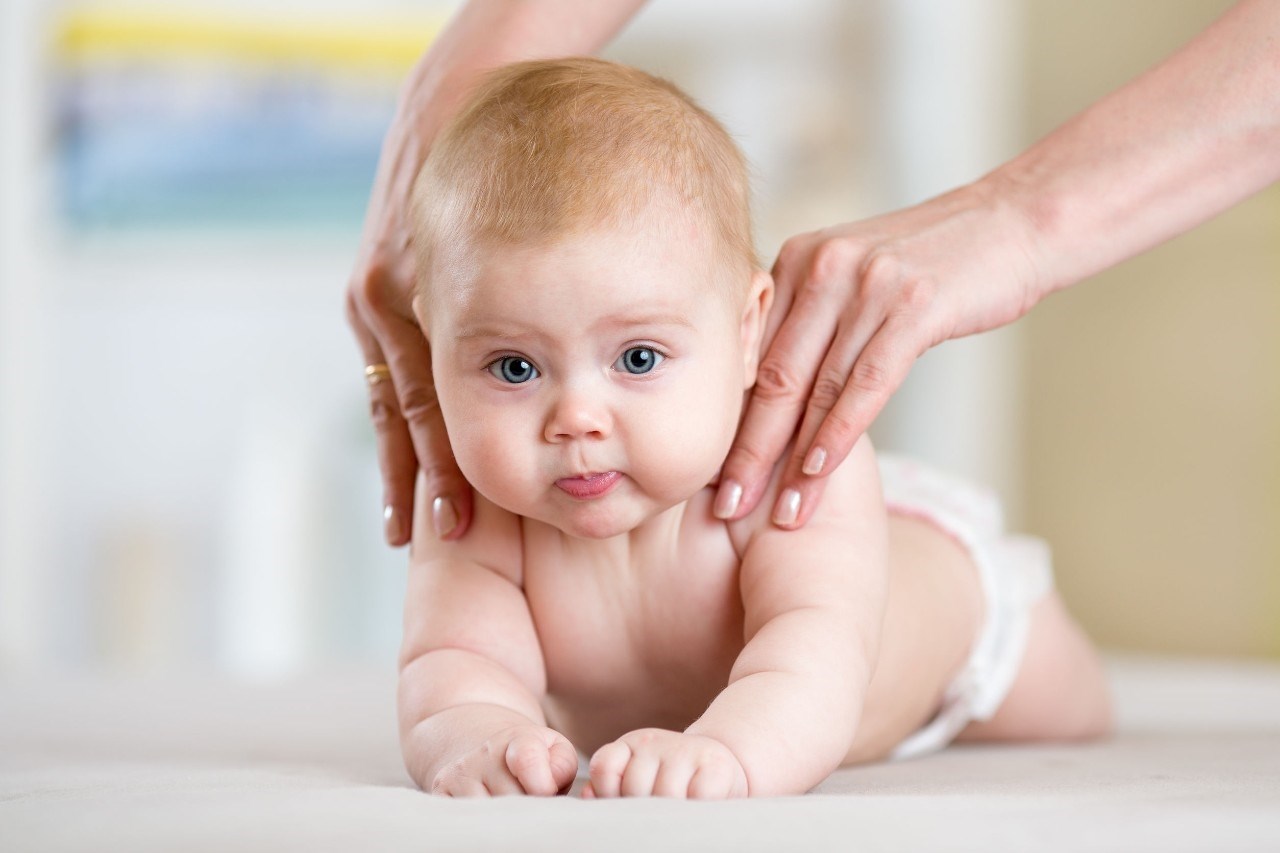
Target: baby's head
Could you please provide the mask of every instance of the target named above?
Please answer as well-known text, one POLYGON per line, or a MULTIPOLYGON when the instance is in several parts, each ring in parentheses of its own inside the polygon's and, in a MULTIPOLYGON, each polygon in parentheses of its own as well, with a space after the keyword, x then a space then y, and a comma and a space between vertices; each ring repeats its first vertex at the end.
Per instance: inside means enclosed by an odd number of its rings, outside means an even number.
POLYGON ((701 490, 719 469, 735 434, 745 391, 754 381, 758 349, 773 286, 753 258, 746 163, 722 127, 673 86, 640 71, 595 59, 567 59, 512 65, 493 73, 437 138, 415 190, 414 236, 421 274, 414 308, 430 343, 436 390, 458 465, 480 494, 509 511, 549 523, 576 537, 603 538, 623 533, 701 490))

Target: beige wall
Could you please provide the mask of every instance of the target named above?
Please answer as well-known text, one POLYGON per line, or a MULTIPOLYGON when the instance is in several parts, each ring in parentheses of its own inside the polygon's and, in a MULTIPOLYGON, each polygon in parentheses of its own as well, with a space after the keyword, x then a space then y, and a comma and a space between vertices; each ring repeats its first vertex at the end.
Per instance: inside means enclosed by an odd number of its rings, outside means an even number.
MULTIPOLYGON (((1054 544, 1060 588, 1088 630, 1104 647, 1280 657, 1280 186, 1276 186, 1187 235, 1045 301, 1027 319, 1027 525, 1054 544)), ((1027 138, 1035 138, 1176 49, 1231 5, 1220 0, 1077 0, 1069 3, 1027 0, 1027 138)))

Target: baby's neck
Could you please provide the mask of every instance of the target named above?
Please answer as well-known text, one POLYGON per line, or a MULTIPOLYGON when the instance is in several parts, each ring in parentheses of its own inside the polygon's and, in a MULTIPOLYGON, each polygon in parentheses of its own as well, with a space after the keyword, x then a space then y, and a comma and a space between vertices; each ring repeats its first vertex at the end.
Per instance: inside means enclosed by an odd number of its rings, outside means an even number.
POLYGON ((606 539, 585 538, 571 535, 553 526, 525 518, 525 525, 535 525, 541 538, 552 541, 564 556, 578 564, 588 564, 606 571, 638 572, 651 564, 657 555, 672 553, 677 543, 690 501, 686 499, 645 520, 630 530, 606 539))

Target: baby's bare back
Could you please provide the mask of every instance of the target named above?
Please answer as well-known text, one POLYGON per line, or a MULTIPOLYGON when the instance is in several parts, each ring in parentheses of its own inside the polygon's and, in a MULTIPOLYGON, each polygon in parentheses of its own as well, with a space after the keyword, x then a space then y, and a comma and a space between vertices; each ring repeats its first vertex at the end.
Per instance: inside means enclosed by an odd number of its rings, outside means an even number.
MULTIPOLYGON (((710 515, 710 489, 689 500, 674 546, 632 555, 628 566, 580 564, 556 546, 557 537, 525 527, 524 588, 547 670, 547 721, 586 754, 634 729, 653 727, 682 731, 696 720, 728 682, 732 666, 744 646, 742 601, 738 583, 740 562, 732 528, 710 515)), ((946 685, 965 661, 982 616, 979 581, 967 553, 929 523, 891 515, 889 588, 880 648, 861 720, 848 721, 856 736, 844 763, 880 758, 933 715, 946 685)))

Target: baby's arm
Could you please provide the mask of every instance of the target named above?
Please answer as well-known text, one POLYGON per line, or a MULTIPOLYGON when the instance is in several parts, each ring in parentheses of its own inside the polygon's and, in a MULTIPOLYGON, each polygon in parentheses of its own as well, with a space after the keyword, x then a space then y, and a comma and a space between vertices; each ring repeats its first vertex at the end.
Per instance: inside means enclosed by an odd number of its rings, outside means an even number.
POLYGON ((402 753, 410 775, 422 790, 453 795, 480 795, 506 793, 553 794, 571 785, 577 769, 576 751, 562 735, 548 728, 539 702, 545 690, 545 669, 528 606, 519 583, 521 545, 519 520, 477 496, 472 535, 459 542, 442 542, 432 532, 429 516, 430 502, 419 494, 408 583, 398 696, 402 753))
POLYGON ((831 476, 824 501, 805 528, 788 532, 772 527, 767 516, 773 497, 760 502, 741 568, 740 583, 745 613, 745 645, 731 671, 728 685, 684 735, 656 730, 632 732, 592 757, 591 794, 603 797, 636 792, 628 764, 658 765, 657 772, 645 772, 655 792, 682 796, 681 782, 689 772, 688 796, 803 794, 840 766, 850 748, 876 658, 887 590, 887 525, 875 458, 869 442, 864 436, 839 471, 831 476), (724 746, 741 767, 725 769, 724 746))

